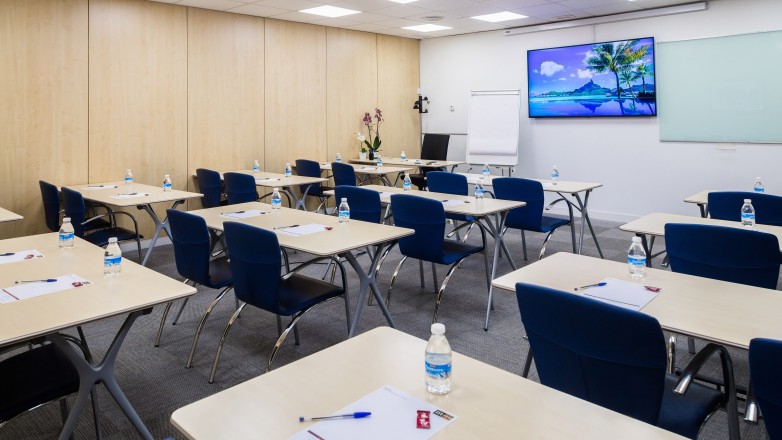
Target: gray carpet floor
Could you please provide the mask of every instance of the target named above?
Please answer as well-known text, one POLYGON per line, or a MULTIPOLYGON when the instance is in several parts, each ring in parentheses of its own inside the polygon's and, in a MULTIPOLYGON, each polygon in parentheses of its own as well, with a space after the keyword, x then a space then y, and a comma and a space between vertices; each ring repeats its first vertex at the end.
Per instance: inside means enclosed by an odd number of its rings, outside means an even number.
MULTIPOLYGON (((125 342, 118 359, 116 371, 119 383, 155 438, 182 438, 169 423, 170 414, 180 407, 260 375, 277 336, 275 316, 248 306, 228 336, 215 384, 207 383, 214 352, 222 329, 235 308, 233 298, 226 297, 218 306, 205 326, 192 369, 184 368, 194 332, 201 313, 218 292, 199 286, 199 292, 190 300, 176 327, 167 322, 160 348, 152 346, 164 307, 156 307, 151 314, 137 320, 125 342)), ((528 350, 514 294, 497 292, 489 332, 482 329, 486 303, 486 289, 482 257, 476 256, 466 260, 450 281, 438 317, 446 325, 448 338, 453 350, 516 374, 520 373, 528 350)), ((425 265, 426 288, 420 288, 417 262, 411 260, 403 267, 395 286, 390 309, 399 330, 424 339, 428 338, 434 299, 430 264, 425 265)), ((300 322, 301 345, 296 346, 291 336, 277 355, 273 368, 277 368, 346 339, 345 307, 341 301, 331 301, 300 322)), ((52 404, 19 417, 0 429, 0 439, 55 439, 62 427, 58 405, 52 404)), ((138 438, 137 434, 106 391, 100 386, 99 399, 103 436, 108 439, 138 438)), ((618 230, 616 223, 595 221, 594 226, 605 258, 624 262, 632 235, 618 230)), ((86 325, 85 331, 94 355, 100 358, 125 317, 115 317, 86 325)), ((532 262, 542 244, 543 234, 527 233, 530 261, 522 260, 521 237, 517 231, 509 231, 506 240, 517 264, 524 265, 532 262)), ((175 269, 171 245, 155 249, 149 265, 152 269, 181 280, 175 269)), ((726 416, 720 411, 705 424, 699 439, 728 439, 726 416)), ((364 307, 359 333, 386 324, 378 306, 364 307)), ((747 352, 731 349, 738 384, 747 384, 747 352)), ((384 264, 379 282, 382 293, 387 290, 391 275, 401 256, 395 249, 384 264)), ((571 251, 569 231, 559 231, 549 244, 546 254, 571 251)), ((95 438, 91 414, 88 410, 81 418, 77 428, 76 439, 95 438)), ((763 425, 751 425, 741 421, 741 434, 743 439, 761 439, 766 437, 763 425)), ((678 337, 677 365, 685 365, 690 358, 685 338, 678 337)), ((359 280, 348 270, 354 308, 359 280)), ((599 256, 592 240, 586 239, 584 254, 599 256)), ((501 258, 497 275, 511 271, 508 262, 501 258)), ((719 364, 713 361, 704 372, 719 376, 719 364)), ((306 261, 309 255, 292 252, 291 261, 306 261)), ((321 276, 326 268, 320 265, 308 273, 321 276)), ((468 240, 478 243, 480 235, 475 230, 468 240)), ((442 280, 446 268, 438 267, 438 277, 442 280)), ((529 379, 538 380, 534 366, 529 379)), ((358 261, 369 264, 365 256, 358 261)), ((134 252, 125 257, 135 258, 134 252)))

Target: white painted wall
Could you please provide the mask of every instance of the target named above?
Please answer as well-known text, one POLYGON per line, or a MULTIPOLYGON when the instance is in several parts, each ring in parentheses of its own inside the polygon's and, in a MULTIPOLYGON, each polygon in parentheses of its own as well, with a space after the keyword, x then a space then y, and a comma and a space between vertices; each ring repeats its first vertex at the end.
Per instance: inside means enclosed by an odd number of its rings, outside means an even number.
MULTIPOLYGON (((725 150, 713 143, 660 142, 658 118, 528 119, 526 103, 526 50, 650 36, 659 42, 777 30, 782 29, 782 0, 711 0, 706 11, 671 16, 628 21, 506 37, 501 31, 422 40, 421 45, 421 88, 431 101, 429 113, 423 116, 423 131, 434 133, 467 133, 469 90, 522 89, 518 176, 544 178, 557 163, 563 180, 602 182, 604 187, 594 191, 590 204, 590 214, 595 218, 624 221, 656 211, 698 215, 697 207, 681 202, 684 197, 705 189, 751 190, 755 176, 762 176, 768 192, 782 194, 782 144, 737 144, 734 149, 725 150)), ((454 136, 448 157, 464 157, 465 136, 454 136)), ((658 111, 665 112, 663 101, 658 111)), ((778 118, 782 124, 782 109, 778 118)))

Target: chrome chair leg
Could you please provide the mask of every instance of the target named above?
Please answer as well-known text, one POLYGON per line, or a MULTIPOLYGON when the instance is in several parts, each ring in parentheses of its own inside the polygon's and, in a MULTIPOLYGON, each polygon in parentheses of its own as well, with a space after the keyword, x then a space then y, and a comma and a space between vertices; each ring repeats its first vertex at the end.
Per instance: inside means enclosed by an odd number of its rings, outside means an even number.
POLYGON ((433 286, 435 290, 434 291, 435 295, 437 292, 437 286, 439 285, 437 277, 436 265, 435 263, 431 263, 432 269, 433 286))
POLYGON ((191 348, 186 366, 186 368, 191 368, 198 341, 200 337, 201 332, 206 321, 213 310, 217 304, 225 295, 233 287, 225 287, 218 295, 210 304, 204 312, 195 333, 191 348))
POLYGON ((390 303, 390 298, 394 283, 397 276, 402 266, 407 259, 408 258, 407 256, 403 256, 403 257, 398 264, 392 276, 389 287, 388 294, 387 292, 386 304, 387 308, 390 303))
POLYGON ((166 304, 160 323, 157 333, 154 345, 155 347, 159 347, 165 322, 167 318, 170 309, 174 301, 171 301, 166 304))
POLYGON ((189 300, 189 296, 188 298, 185 298, 178 311, 173 322, 172 321, 172 325, 176 325, 185 307, 189 300))
POLYGON ((551 231, 550 231, 545 238, 538 257, 538 260, 541 260, 543 258, 546 248, 547 244, 553 235, 556 229, 555 229, 551 231))
POLYGON ((423 261, 421 260, 419 260, 419 267, 420 283, 420 287, 423 288, 425 287, 424 277, 423 270, 423 261))
POLYGON ((466 257, 465 257, 460 260, 450 267, 438 291, 436 303, 433 315, 432 323, 437 323, 437 316, 442 296, 450 278, 458 266, 466 257))
MULTIPOLYGON (((534 357, 531 347, 530 348, 527 354, 521 375, 523 378, 527 378, 529 374, 534 357)), ((526 334, 525 337, 526 339, 526 334)))
POLYGON ((278 334, 278 338, 282 333, 282 326, 281 317, 280 315, 276 315, 276 319, 278 334))
POLYGON ((523 257, 526 262, 528 259, 527 250, 525 233, 524 230, 521 230, 522 245, 523 251, 523 257))
POLYGON ((218 345, 215 356, 210 375, 209 382, 210 384, 214 383, 214 380, 219 360, 224 342, 230 329, 243 309, 248 303, 243 303, 240 307, 231 317, 228 322, 227 326, 225 328, 218 345))
POLYGON ((693 337, 688 337, 687 342, 688 340, 688 350, 690 354, 694 354, 696 353, 695 340, 693 337))
POLYGON ((469 235, 475 224, 474 222, 472 223, 470 223, 470 224, 465 232, 464 237, 462 240, 462 242, 466 242, 469 236, 469 235))

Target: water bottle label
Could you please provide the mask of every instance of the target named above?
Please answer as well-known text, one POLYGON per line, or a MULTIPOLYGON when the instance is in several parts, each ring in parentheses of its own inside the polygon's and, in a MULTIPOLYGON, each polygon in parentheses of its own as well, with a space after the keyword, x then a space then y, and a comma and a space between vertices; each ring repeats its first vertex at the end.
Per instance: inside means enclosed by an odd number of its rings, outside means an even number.
POLYGON ((754 222, 755 220, 755 214, 753 213, 741 213, 741 218, 742 222, 754 222))
POLYGON ((412 184, 407 182, 403 184, 403 189, 404 191, 408 191, 411 190, 412 184))
POLYGON ((261 169, 260 168, 259 166, 253 166, 253 169, 252 167, 253 172, 257 172, 261 169))
POLYGON ((632 266, 638 267, 642 267, 646 266, 646 258, 644 257, 636 257, 628 256, 628 263, 632 266))
POLYGON ((125 177, 124 181, 126 182, 124 183, 132 183, 133 179, 132 177, 125 177))
POLYGON ((476 187, 474 191, 475 198, 476 197, 480 197, 479 198, 484 196, 484 190, 481 188, 476 187))
POLYGON ((556 173, 552 172, 551 175, 552 179, 555 179, 559 177, 559 173, 556 173))
POLYGON ((760 187, 755 187, 754 190, 757 193, 764 193, 764 188, 760 187))
POLYGON ((59 233, 59 241, 61 242, 66 241, 70 241, 74 239, 74 233, 59 233))
POLYGON ((338 157, 334 160, 338 163, 341 163, 342 162, 342 158, 340 157, 338 157))
POLYGON ((483 176, 489 176, 490 174, 490 170, 483 170, 483 176))
POLYGON ((286 169, 284 173, 286 177, 287 176, 290 176, 292 172, 293 171, 289 170, 286 169))
POLYGON ((272 208, 276 209, 281 207, 281 199, 272 199, 271 204, 272 208))
POLYGON ((339 211, 339 214, 338 214, 340 221, 347 220, 351 219, 350 218, 350 211, 339 211))
POLYGON ((439 379, 446 379, 450 377, 451 373, 452 365, 451 363, 443 364, 434 364, 427 362, 425 362, 426 375, 439 379))
POLYGON ((164 183, 163 188, 165 190, 171 190, 172 188, 172 184, 170 183, 164 183))
POLYGON ((104 267, 107 268, 121 265, 122 258, 121 256, 117 256, 109 257, 108 256, 104 258, 104 267))

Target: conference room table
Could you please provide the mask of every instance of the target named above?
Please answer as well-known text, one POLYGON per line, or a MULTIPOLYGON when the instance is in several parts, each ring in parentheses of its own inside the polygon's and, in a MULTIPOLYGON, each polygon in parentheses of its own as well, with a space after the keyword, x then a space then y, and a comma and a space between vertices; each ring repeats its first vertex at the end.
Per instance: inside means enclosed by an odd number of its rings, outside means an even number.
POLYGON ((20 215, 3 208, 0 207, 0 223, 14 221, 22 220, 24 217, 20 215))
POLYGON ((91 391, 99 382, 103 383, 137 431, 145 440, 153 438, 121 389, 115 374, 115 365, 120 348, 135 320, 139 317, 150 312, 153 306, 189 296, 196 292, 195 288, 139 265, 128 259, 123 259, 121 272, 118 276, 105 278, 103 274, 104 249, 76 237, 73 249, 59 249, 58 232, 0 240, 0 248, 9 252, 16 252, 37 250, 43 257, 34 257, 14 262, 0 262, 0 286, 4 286, 0 303, 0 348, 12 347, 43 337, 57 345, 74 365, 80 377, 80 388, 59 438, 63 440, 69 438, 82 414, 91 391), (119 315, 127 316, 100 362, 88 362, 80 351, 57 332, 98 320, 119 315), (46 283, 46 287, 54 286, 63 290, 24 299, 14 288, 16 280, 54 279, 65 281, 64 285, 46 283), (84 284, 77 286, 69 283, 73 274, 84 284))
MULTIPOLYGON (((567 202, 569 214, 574 253, 581 254, 583 249, 585 226, 588 226, 592 237, 601 258, 603 258, 603 254, 590 220, 588 210, 589 196, 594 189, 604 186, 600 183, 568 181, 558 181, 555 185, 551 180, 541 179, 532 179, 542 183, 544 192, 550 192, 558 194, 560 198, 551 203, 549 207, 561 201, 567 202), (580 228, 578 241, 575 237, 575 228, 574 209, 578 210, 581 214, 580 228), (566 195, 571 197, 573 201, 569 200, 566 195), (581 193, 585 194, 582 200, 581 193)), ((470 184, 476 184, 479 178, 483 177, 483 186, 493 186, 493 179, 507 176, 489 176, 488 179, 481 174, 473 173, 456 173, 466 176, 470 184)))
MULTIPOLYGON (((678 273, 667 270, 649 268, 646 272, 646 277, 642 284, 660 288, 659 294, 640 310, 660 321, 662 328, 681 335, 690 336, 724 345, 747 350, 751 339, 758 337, 782 339, 782 327, 779 320, 779 312, 782 308, 782 295, 779 291, 678 273)), ((631 281, 627 263, 606 260, 567 253, 557 253, 494 280, 493 284, 500 290, 515 292, 516 283, 523 282, 574 293, 574 288, 597 283, 606 278, 631 281)))
MULTIPOLYGON (((293 175, 287 176, 284 174, 259 171, 255 172, 251 170, 234 170, 230 172, 250 175, 254 177, 256 186, 260 187, 271 188, 277 187, 283 189, 281 190, 295 201, 295 209, 301 209, 306 211, 305 198, 306 200, 306 193, 302 193, 301 197, 298 197, 292 188, 301 185, 308 185, 319 184, 328 180, 324 178, 293 175)), ((224 173, 220 173, 221 180, 224 173)))
MULTIPOLYGON (((468 215, 483 220, 494 239, 495 244, 490 279, 494 279, 496 273, 498 260, 501 250, 510 256, 510 253, 504 243, 503 238, 505 233, 504 226, 508 212, 512 209, 526 206, 525 202, 514 201, 489 198, 477 199, 471 196, 464 196, 426 191, 414 190, 406 191, 402 188, 373 185, 366 185, 362 187, 376 191, 380 193, 381 204, 391 205, 391 194, 406 194, 418 196, 443 202, 452 201, 459 201, 463 203, 450 204, 444 205, 445 213, 468 215)), ((490 285, 484 330, 488 330, 488 325, 492 299, 492 289, 490 285)), ((511 258, 507 259, 515 270, 515 265, 511 258)))
POLYGON ((708 194, 714 190, 705 190, 687 197, 684 200, 685 203, 689 203, 696 204, 700 211, 701 217, 705 218, 708 217, 708 194))
MULTIPOLYGON (((383 157, 382 160, 384 165, 403 166, 409 166, 418 167, 419 169, 436 168, 450 168, 450 172, 453 172, 456 166, 467 163, 465 161, 443 160, 432 160, 408 157, 404 160, 398 157, 388 158, 383 157)), ((358 164, 375 164, 377 160, 363 159, 351 159, 350 162, 358 164)))
MULTIPOLYGON (((388 186, 396 186, 401 174, 413 170, 413 167, 409 166, 386 166, 384 165, 379 167, 374 164, 357 164, 345 162, 341 163, 352 166, 361 184, 376 178, 388 186), (392 184, 387 176, 391 174, 398 174, 393 184, 392 184)), ((332 171, 332 163, 328 162, 320 163, 321 171, 332 171)))
MULTIPOLYGON (((387 327, 380 327, 178 409, 171 415, 171 424, 185 437, 192 440, 222 439, 243 440, 262 438, 288 438, 304 430, 315 429, 312 423, 300 423, 298 417, 337 414, 340 409, 383 387, 390 386, 416 399, 443 409, 446 413, 457 416, 455 420, 436 434, 435 438, 452 439, 507 438, 600 440, 608 438, 659 439, 682 439, 678 435, 577 398, 455 352, 453 356, 453 389, 449 394, 440 396, 428 393, 423 380, 423 365, 426 341, 387 327)), ((392 409, 380 407, 365 408, 373 413, 370 419, 323 422, 333 424, 361 423, 375 417, 387 416, 392 409)), ((415 431, 417 412, 412 410, 406 423, 415 431)), ((393 435, 387 431, 373 433, 371 438, 384 439, 393 435)), ((404 418, 405 412, 395 413, 404 418)))
MULTIPOLYGON (((620 226, 619 229, 623 231, 635 233, 635 235, 641 238, 642 244, 647 254, 647 266, 651 268, 652 260, 652 256, 650 246, 647 240, 647 236, 658 237, 664 236, 665 232, 665 224, 670 223, 678 223, 721 226, 736 228, 744 228, 741 222, 721 220, 716 219, 681 215, 655 212, 647 215, 620 226)), ((756 224, 754 230, 769 233, 775 235, 782 244, 782 227, 769 225, 756 224)))
POLYGON ((84 199, 100 204, 122 208, 126 208, 134 206, 138 209, 146 211, 154 223, 155 231, 141 264, 145 267, 163 229, 171 238, 171 233, 167 217, 161 221, 151 205, 158 203, 172 203, 171 209, 175 209, 188 199, 200 198, 203 194, 178 190, 164 191, 162 187, 136 183, 127 184, 122 181, 114 182, 94 183, 65 186, 70 189, 81 193, 84 199))
POLYGON ((224 230, 223 224, 227 221, 234 221, 277 232, 279 244, 283 248, 309 253, 319 257, 337 256, 344 257, 359 276, 360 284, 359 299, 351 322, 349 337, 355 335, 364 304, 371 291, 378 303, 389 325, 394 327, 394 323, 377 286, 376 279, 376 268, 384 249, 400 238, 415 233, 410 229, 353 220, 346 223, 339 223, 338 217, 320 214, 283 207, 273 211, 270 205, 258 202, 250 202, 191 211, 190 213, 204 218, 209 228, 220 231, 224 230), (377 250, 371 258, 371 263, 366 271, 362 268, 352 251, 365 248, 369 246, 377 246, 377 250), (294 226, 319 225, 323 227, 317 232, 298 236, 289 235, 286 230, 294 226), (232 215, 250 213, 255 215, 242 218, 231 218, 232 215))

